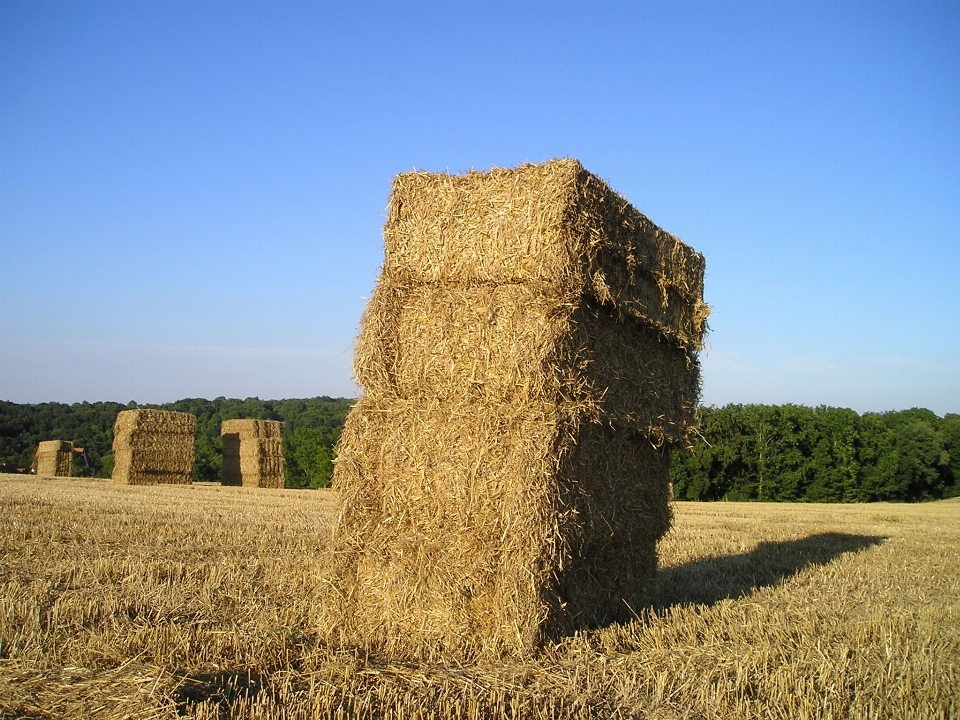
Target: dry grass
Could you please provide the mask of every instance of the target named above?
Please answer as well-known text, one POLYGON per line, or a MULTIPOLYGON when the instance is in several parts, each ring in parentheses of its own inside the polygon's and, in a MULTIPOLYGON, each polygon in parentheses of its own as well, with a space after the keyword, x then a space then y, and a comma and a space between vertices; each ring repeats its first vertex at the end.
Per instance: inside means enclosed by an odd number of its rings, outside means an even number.
POLYGON ((946 718, 960 715, 960 500, 918 505, 677 504, 674 528, 661 543, 660 605, 640 620, 578 635, 547 647, 533 660, 481 666, 391 664, 322 645, 316 621, 325 570, 321 558, 337 508, 330 492, 258 490, 207 485, 142 487, 66 478, 51 480, 0 475, 0 718, 218 718, 431 717, 848 718, 946 718))

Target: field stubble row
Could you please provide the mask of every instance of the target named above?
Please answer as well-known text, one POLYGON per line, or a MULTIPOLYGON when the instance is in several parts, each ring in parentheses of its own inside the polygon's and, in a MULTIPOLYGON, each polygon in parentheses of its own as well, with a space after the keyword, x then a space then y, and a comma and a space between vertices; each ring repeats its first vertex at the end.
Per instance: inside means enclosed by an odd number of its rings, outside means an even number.
POLYGON ((392 718, 465 717, 579 718, 592 717, 715 718, 957 717, 960 713, 960 500, 914 505, 675 504, 675 527, 660 544, 659 603, 632 622, 579 633, 522 662, 470 666, 406 666, 325 644, 318 611, 325 588, 324 554, 338 506, 331 491, 254 490, 213 485, 132 487, 79 479, 0 476, 0 717, 40 718, 305 718, 374 716, 392 718))

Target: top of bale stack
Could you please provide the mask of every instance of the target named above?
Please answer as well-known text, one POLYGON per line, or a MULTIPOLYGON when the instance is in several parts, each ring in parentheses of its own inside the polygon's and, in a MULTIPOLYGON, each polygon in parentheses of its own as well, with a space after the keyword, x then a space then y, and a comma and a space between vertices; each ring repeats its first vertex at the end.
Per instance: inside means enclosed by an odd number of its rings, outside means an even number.
POLYGON ((396 176, 385 231, 384 280, 397 285, 455 283, 464 285, 546 283, 574 297, 588 296, 620 315, 638 319, 689 350, 700 350, 710 308, 702 300, 705 263, 703 256, 652 222, 574 159, 561 159, 539 164, 458 175, 414 171, 396 176))
POLYGON ((56 440, 40 441, 38 447, 38 453, 73 452, 73 444, 68 441, 56 440))
POLYGON ((229 434, 237 434, 242 439, 275 439, 281 437, 281 421, 249 419, 233 419, 223 421, 221 427, 221 436, 229 434))
POLYGON ((121 411, 116 418, 114 429, 115 435, 134 434, 141 430, 153 433, 176 434, 193 434, 196 426, 196 416, 189 413, 141 408, 130 410, 121 411))

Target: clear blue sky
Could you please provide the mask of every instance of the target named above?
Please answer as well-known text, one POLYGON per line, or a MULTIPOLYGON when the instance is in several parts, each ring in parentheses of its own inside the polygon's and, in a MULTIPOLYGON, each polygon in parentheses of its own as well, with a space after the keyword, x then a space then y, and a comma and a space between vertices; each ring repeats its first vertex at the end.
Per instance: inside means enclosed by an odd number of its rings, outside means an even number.
POLYGON ((707 259, 706 300, 715 308, 703 363, 705 403, 752 402, 847 406, 862 412, 925 406, 940 414, 960 410, 960 3, 908 2, 355 3, 351 2, 57 2, 2 0, 0 21, 0 398, 20 402, 101 400, 163 402, 181 398, 354 396, 349 366, 359 318, 383 260, 381 232, 392 176, 414 168, 458 171, 575 156, 657 223, 703 252, 707 259))

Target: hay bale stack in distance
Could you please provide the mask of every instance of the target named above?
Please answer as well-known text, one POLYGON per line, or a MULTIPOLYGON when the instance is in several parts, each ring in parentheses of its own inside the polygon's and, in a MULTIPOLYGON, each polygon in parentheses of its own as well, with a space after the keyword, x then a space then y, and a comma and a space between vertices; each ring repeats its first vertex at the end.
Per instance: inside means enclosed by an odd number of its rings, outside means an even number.
POLYGON ((223 452, 222 485, 227 485, 266 488, 284 488, 284 459, 281 435, 281 423, 277 421, 246 419, 224 420, 221 429, 223 452))
POLYGON ((700 382, 698 356, 710 308, 702 301, 704 257, 650 221, 574 159, 459 176, 414 172, 396 177, 385 230, 385 258, 378 284, 363 316, 353 369, 366 394, 350 413, 339 446, 334 481, 343 501, 334 544, 334 577, 343 640, 395 655, 429 660, 526 653, 548 638, 579 628, 628 619, 650 602, 658 541, 670 525, 669 448, 686 442, 695 428, 700 382))
POLYGON ((150 409, 137 409, 119 412, 114 427, 113 450, 115 461, 112 477, 114 481, 121 484, 142 485, 167 484, 191 484, 195 457, 194 436, 196 417, 188 413, 150 409))
POLYGON ((37 474, 47 476, 70 476, 72 469, 73 444, 69 442, 60 440, 40 441, 37 452, 37 474))

